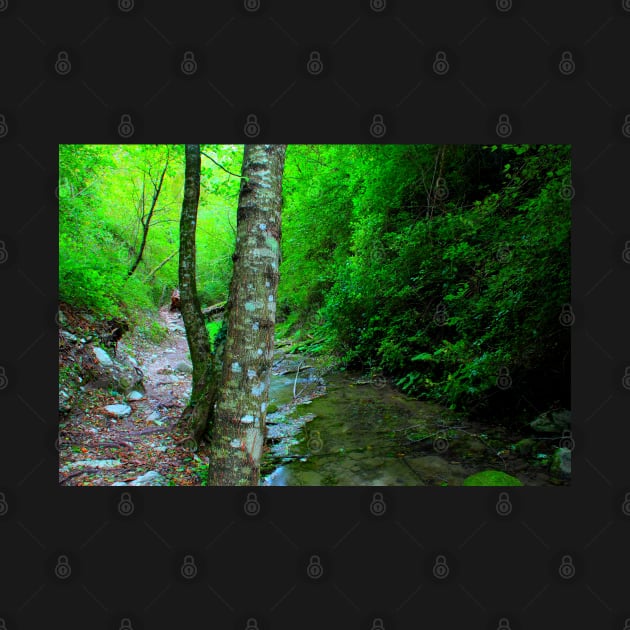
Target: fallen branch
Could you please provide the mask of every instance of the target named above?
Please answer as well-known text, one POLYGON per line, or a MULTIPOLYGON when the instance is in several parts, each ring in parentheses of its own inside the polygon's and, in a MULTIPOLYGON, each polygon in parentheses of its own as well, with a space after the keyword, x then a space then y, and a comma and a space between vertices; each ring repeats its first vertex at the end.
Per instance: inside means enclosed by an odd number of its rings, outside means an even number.
POLYGON ((299 372, 300 369, 304 370, 309 369, 314 369, 315 366, 303 366, 301 369, 298 365, 298 368, 294 368, 279 372, 274 375, 279 376, 290 374, 295 372, 299 372))
MULTIPOLYGON (((177 254, 179 250, 176 250, 171 254, 151 271, 148 274, 146 278, 148 280, 152 278, 158 270, 164 266, 167 263, 177 254)), ((156 222, 154 222, 155 226, 156 222)))
POLYGON ((132 448, 133 444, 127 442, 119 441, 106 441, 95 445, 95 448, 132 448))
POLYGON ((293 399, 297 398, 296 397, 296 387, 297 381, 299 374, 300 366, 302 365, 303 361, 301 361, 300 364, 298 364, 295 377, 293 389, 293 399))

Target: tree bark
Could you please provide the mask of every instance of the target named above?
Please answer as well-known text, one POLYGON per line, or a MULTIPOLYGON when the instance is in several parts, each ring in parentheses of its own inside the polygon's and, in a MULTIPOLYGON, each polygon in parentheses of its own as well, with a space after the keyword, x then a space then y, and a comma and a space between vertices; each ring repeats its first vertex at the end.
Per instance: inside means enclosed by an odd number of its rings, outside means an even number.
POLYGON ((266 410, 273 355, 281 228, 282 182, 286 145, 245 145, 237 219, 237 238, 233 272, 227 306, 227 336, 223 360, 222 384, 218 399, 211 435, 209 485, 257 485, 265 437, 266 410))
POLYGON ((184 323, 193 367, 191 397, 188 405, 182 415, 181 420, 186 426, 192 440, 198 444, 207 429, 216 397, 217 380, 214 376, 215 358, 211 351, 209 338, 205 325, 205 319, 201 311, 196 288, 196 250, 195 239, 198 205, 200 190, 200 145, 185 145, 185 186, 180 225, 179 289, 180 293, 180 309, 184 323))

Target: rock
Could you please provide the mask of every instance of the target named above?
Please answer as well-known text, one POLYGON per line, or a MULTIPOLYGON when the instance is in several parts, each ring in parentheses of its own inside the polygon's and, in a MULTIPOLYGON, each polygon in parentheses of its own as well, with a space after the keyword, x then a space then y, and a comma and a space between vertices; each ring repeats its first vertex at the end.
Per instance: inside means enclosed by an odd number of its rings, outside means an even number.
POLYGON ((106 367, 111 367, 114 365, 113 361, 107 352, 101 348, 97 346, 93 347, 93 352, 100 364, 106 367))
POLYGON ((556 449, 553 455, 550 466, 550 474, 558 478, 567 479, 571 477, 571 450, 564 447, 556 449))
POLYGON ((121 465, 121 461, 116 459, 107 459, 103 460, 82 460, 70 462, 61 469, 64 472, 71 468, 85 467, 86 468, 113 468, 121 465))
POLYGON ((488 447, 484 443, 476 439, 474 439, 469 441, 465 448, 468 453, 473 455, 475 454, 480 455, 478 454, 483 454, 488 452, 488 447))
POLYGON ((563 431, 571 429, 571 415, 569 410, 551 410, 542 414, 530 423, 531 428, 539 432, 548 433, 555 433, 562 434, 563 431))
POLYGON ((134 367, 139 367, 139 365, 135 358, 128 356, 128 360, 130 364, 134 367))
POLYGON ((299 473, 299 478, 301 482, 301 485, 312 486, 318 486, 322 485, 322 478, 320 474, 314 471, 304 471, 299 473))
POLYGON ((150 471, 132 481, 128 485, 137 486, 162 486, 167 485, 167 480, 159 473, 155 471, 150 471))
POLYGON ((536 440, 529 438, 525 438, 514 444, 514 448, 515 452, 522 456, 526 457, 530 455, 536 446, 536 440))
POLYGON ((519 479, 501 471, 492 470, 488 470, 473 474, 464 479, 463 484, 465 486, 522 486, 523 484, 519 479))
POLYGON ((115 417, 124 417, 129 415, 132 410, 130 406, 125 404, 115 404, 104 407, 105 412, 109 415, 115 417))
POLYGON ((133 365, 128 356, 119 352, 119 356, 114 359, 106 352, 101 348, 94 346, 92 350, 98 361, 90 382, 86 385, 90 389, 111 389, 125 393, 135 390, 143 389, 142 384, 142 373, 140 369, 133 365))
POLYGON ((186 362, 182 361, 175 366, 175 370, 182 373, 186 373, 191 374, 193 371, 192 365, 186 362))
POLYGON ((113 483, 112 486, 125 486, 129 485, 127 483, 118 481, 113 483))
POLYGON ((140 392, 134 390, 128 394, 127 399, 129 401, 136 401, 140 400, 144 398, 144 395, 140 392))
POLYGON ((77 336, 71 333, 64 330, 60 334, 70 341, 75 342, 79 341, 78 340, 77 336))
POLYGON ((154 411, 148 416, 146 417, 147 421, 152 422, 160 426, 164 423, 162 422, 161 421, 161 417, 159 413, 160 412, 154 411))

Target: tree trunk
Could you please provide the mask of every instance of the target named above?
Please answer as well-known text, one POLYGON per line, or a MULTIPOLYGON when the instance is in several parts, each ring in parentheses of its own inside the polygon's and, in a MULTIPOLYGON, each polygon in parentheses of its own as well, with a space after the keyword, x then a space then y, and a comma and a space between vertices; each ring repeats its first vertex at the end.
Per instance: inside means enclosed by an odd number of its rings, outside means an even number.
POLYGON ((142 202, 142 213, 140 220, 143 230, 141 244, 136 258, 128 273, 128 278, 133 275, 142 259, 148 236, 150 225, 161 190, 169 162, 169 155, 167 154, 166 162, 163 169, 158 184, 151 177, 154 188, 154 191, 150 208, 148 213, 145 217, 145 198, 143 189, 142 202))
POLYGON ((171 254, 163 261, 156 266, 153 270, 149 272, 146 279, 147 281, 151 279, 156 273, 159 269, 160 269, 172 259, 178 252, 177 250, 171 254))
POLYGON ((265 435, 266 410, 273 355, 281 228, 282 182, 286 145, 245 145, 237 219, 237 239, 233 272, 227 306, 227 336, 223 361, 222 385, 217 404, 212 430, 209 477, 209 485, 257 485, 265 435))
POLYGON ((200 190, 200 145, 186 145, 185 186, 180 225, 179 288, 180 294, 180 307, 186 331, 193 369, 191 399, 181 418, 190 434, 191 438, 197 445, 207 428, 215 402, 217 380, 214 376, 214 357, 211 352, 209 339, 197 294, 196 281, 196 254, 195 237, 198 205, 200 190))

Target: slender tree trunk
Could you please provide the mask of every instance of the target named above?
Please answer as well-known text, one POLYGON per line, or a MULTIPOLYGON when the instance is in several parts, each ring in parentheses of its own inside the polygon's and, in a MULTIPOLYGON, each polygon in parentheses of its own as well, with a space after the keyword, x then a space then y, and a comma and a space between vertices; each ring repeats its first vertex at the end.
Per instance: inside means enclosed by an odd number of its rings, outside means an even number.
POLYGON ((257 485, 265 435, 266 410, 273 355, 281 229, 282 182, 286 145, 245 145, 237 220, 237 239, 233 272, 227 306, 227 337, 223 359, 223 370, 221 390, 219 394, 211 436, 209 485, 257 485))
POLYGON ((154 192, 151 203, 151 206, 148 213, 145 218, 144 209, 144 190, 142 197, 142 215, 140 219, 143 230, 141 244, 136 258, 128 273, 128 277, 131 277, 137 268, 142 259, 148 236, 150 225, 161 190, 166 172, 168 167, 169 157, 167 154, 166 162, 158 183, 156 183, 151 177, 154 188, 154 192))
POLYGON ((214 376, 214 358, 212 354, 204 317, 201 311, 196 289, 196 252, 195 239, 198 205, 200 190, 200 145, 186 145, 185 150, 186 159, 185 178, 185 186, 180 225, 179 289, 180 293, 180 308, 184 322, 193 367, 191 399, 180 420, 184 422, 192 440, 198 444, 207 428, 209 417, 213 409, 216 395, 216 380, 214 376))
POLYGON ((178 252, 178 250, 176 250, 160 263, 152 270, 148 273, 146 280, 150 280, 157 272, 160 269, 172 259, 178 252))

